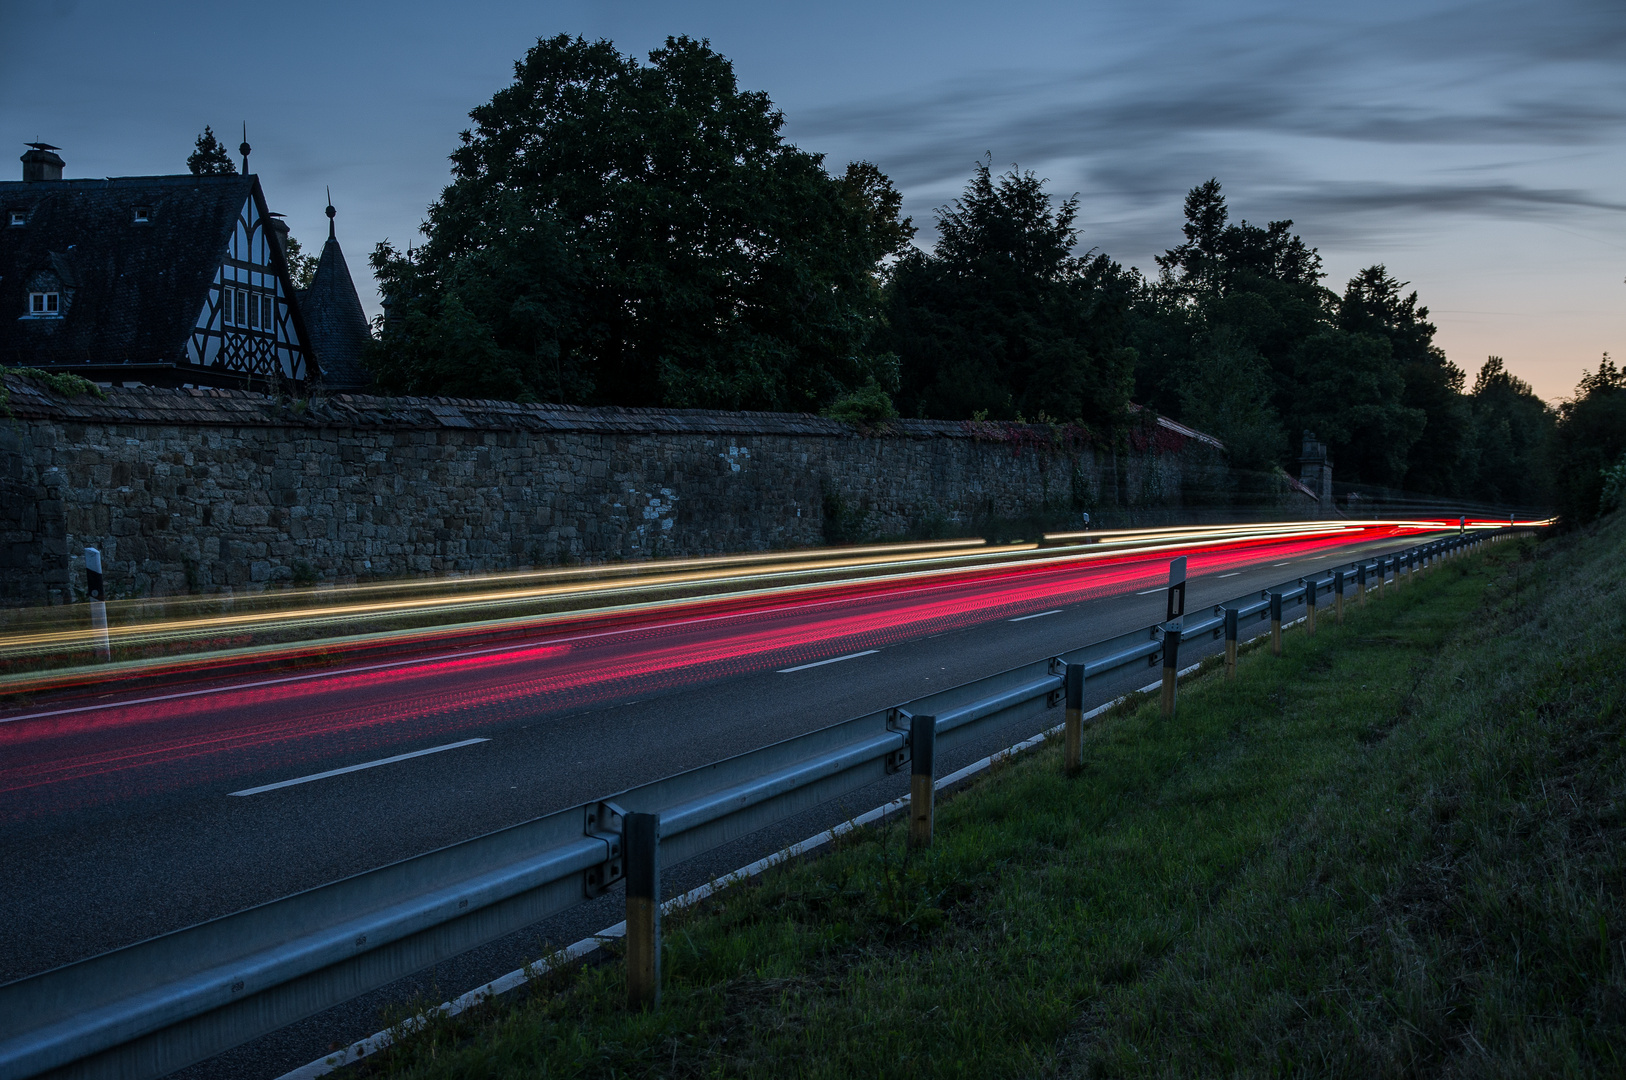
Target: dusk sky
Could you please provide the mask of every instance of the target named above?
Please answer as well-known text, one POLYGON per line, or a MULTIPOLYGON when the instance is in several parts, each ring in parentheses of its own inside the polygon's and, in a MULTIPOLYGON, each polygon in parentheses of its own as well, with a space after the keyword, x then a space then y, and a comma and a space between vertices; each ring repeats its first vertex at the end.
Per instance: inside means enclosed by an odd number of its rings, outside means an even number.
POLYGON ((1039 172, 1058 196, 1081 195, 1082 244, 1154 274, 1153 254, 1178 242, 1183 193, 1213 175, 1224 183, 1234 215, 1258 223, 1286 217, 1323 256, 1335 290, 1362 266, 1379 261, 1422 293, 1448 355, 1470 374, 1493 352, 1551 401, 1566 396, 1604 351, 1626 350, 1626 2, 1298 3, 893 4, 597 3, 113 3, 102 0, 0 0, 0 128, 14 157, 36 138, 61 147, 69 178, 178 172, 205 123, 235 148, 244 120, 268 200, 312 251, 325 236, 324 188, 331 184, 342 242, 370 313, 378 310, 365 256, 384 237, 404 246, 449 176, 447 159, 469 111, 511 80, 513 62, 539 37, 564 32, 612 39, 622 51, 643 55, 669 35, 704 37, 733 61, 742 87, 765 91, 785 113, 787 137, 837 169, 853 158, 873 160, 898 183, 928 245, 933 209, 958 194, 978 157, 1039 172))

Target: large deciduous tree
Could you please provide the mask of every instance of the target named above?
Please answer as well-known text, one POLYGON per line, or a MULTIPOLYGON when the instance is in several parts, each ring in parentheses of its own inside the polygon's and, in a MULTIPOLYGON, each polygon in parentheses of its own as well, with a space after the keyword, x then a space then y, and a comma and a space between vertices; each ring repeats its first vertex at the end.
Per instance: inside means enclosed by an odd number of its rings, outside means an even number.
POLYGON ((826 173, 821 157, 784 142, 781 115, 764 94, 740 90, 729 62, 702 41, 672 37, 644 63, 604 42, 561 36, 539 41, 516 66, 514 82, 470 114, 474 124, 452 155, 453 181, 429 210, 423 247, 405 254, 386 243, 372 257, 390 315, 372 366, 381 382, 398 390, 611 404, 802 410, 868 385, 895 389, 894 362, 869 348, 880 314, 880 269, 913 235, 894 186, 872 164, 854 163, 837 177, 826 173))

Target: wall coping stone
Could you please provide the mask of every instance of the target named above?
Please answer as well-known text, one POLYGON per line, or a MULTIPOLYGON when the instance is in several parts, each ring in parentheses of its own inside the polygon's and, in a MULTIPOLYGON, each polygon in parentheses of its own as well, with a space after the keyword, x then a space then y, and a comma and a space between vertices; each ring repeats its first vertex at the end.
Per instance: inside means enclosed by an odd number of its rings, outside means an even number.
MULTIPOLYGON (((427 430, 523 431, 537 433, 692 434, 936 439, 940 438, 1048 441, 1055 429, 1048 425, 1005 422, 896 419, 869 425, 854 424, 803 413, 572 406, 555 404, 525 404, 498 400, 338 394, 310 398, 301 409, 285 399, 245 390, 214 388, 104 387, 105 398, 62 396, 24 376, 1 374, 9 394, 9 411, 17 419, 104 424, 142 424, 211 427, 280 427, 427 430)), ((1219 440, 1158 415, 1156 425, 1179 440, 1193 439, 1223 450, 1219 440)))

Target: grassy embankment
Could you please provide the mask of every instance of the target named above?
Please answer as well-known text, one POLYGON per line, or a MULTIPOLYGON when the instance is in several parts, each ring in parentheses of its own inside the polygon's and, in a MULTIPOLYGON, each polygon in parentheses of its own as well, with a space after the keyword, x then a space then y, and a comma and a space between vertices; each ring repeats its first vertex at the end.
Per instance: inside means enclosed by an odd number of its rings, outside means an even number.
POLYGON ((398 1076, 766 1076, 1621 1075, 1626 1072, 1626 859, 1623 831, 1626 514, 1583 537, 1493 545, 1486 556, 1455 561, 1312 638, 1291 631, 1283 660, 1254 650, 1230 685, 1212 674, 1183 689, 1179 717, 1164 721, 1151 703, 1122 709, 1087 733, 1085 775, 1064 779, 1054 746, 1009 764, 939 808, 937 844, 926 854, 907 854, 899 826, 864 831, 827 856, 778 870, 667 921, 665 1003, 652 1015, 625 1012, 619 963, 545 978, 520 1005, 433 1025, 369 1067, 398 1076))

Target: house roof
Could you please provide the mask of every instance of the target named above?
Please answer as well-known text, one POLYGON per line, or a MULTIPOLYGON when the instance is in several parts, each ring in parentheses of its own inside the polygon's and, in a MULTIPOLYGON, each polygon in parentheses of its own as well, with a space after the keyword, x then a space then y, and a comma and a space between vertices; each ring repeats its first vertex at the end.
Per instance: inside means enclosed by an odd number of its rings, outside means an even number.
POLYGON ((363 363, 365 349, 372 339, 370 328, 339 244, 330 229, 330 235, 325 244, 310 287, 300 291, 297 298, 308 336, 307 343, 316 355, 324 385, 331 389, 347 390, 368 388, 372 380, 363 363))
POLYGON ((239 210, 258 186, 253 175, 177 176, 0 182, 0 364, 134 364, 173 363, 184 359, 185 345, 225 251, 239 210), (18 318, 25 310, 27 287, 43 270, 55 275, 64 287, 65 318, 48 320, 18 318), (9 226, 11 212, 21 210, 28 216, 24 225, 9 226), (134 220, 137 206, 150 210, 146 224, 134 220))

